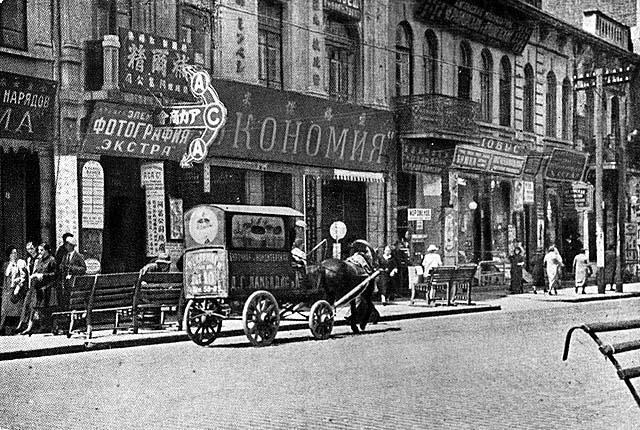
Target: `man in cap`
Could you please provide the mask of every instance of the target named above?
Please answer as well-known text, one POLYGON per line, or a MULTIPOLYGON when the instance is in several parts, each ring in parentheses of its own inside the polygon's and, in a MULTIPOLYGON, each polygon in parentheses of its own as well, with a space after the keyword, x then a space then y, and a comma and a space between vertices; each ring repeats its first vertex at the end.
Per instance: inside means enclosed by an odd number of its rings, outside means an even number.
POLYGON ((61 310, 67 310, 68 308, 71 285, 72 285, 71 278, 75 276, 79 276, 85 274, 87 269, 83 255, 76 250, 77 245, 77 241, 73 235, 69 235, 65 238, 64 245, 65 254, 62 257, 58 269, 58 277, 57 290, 58 304, 61 310))
POLYGON ((170 255, 165 251, 161 251, 153 262, 149 263, 143 267, 140 271, 141 276, 149 272, 170 272, 171 260, 170 255))

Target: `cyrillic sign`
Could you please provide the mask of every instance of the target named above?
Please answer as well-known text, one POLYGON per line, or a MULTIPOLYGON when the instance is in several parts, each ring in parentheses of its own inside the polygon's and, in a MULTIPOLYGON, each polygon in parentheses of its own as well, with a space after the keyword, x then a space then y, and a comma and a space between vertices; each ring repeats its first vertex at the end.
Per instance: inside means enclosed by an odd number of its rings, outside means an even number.
POLYGON ((586 165, 588 158, 588 154, 564 149, 554 148, 546 168, 545 175, 546 179, 577 181, 581 181, 586 165))
POLYGON ((488 149, 471 145, 456 145, 452 167, 457 168, 483 171, 483 172, 500 174, 510 176, 519 176, 523 169, 525 161, 525 157, 488 149))

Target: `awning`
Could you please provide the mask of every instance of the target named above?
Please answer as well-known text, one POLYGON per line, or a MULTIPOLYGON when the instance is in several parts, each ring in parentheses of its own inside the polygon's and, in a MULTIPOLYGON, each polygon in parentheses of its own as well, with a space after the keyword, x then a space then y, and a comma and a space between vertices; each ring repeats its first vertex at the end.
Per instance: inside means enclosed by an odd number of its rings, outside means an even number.
POLYGON ((371 172, 355 171, 338 169, 334 169, 333 174, 333 179, 350 181, 373 182, 384 183, 384 177, 383 173, 379 172, 371 172))

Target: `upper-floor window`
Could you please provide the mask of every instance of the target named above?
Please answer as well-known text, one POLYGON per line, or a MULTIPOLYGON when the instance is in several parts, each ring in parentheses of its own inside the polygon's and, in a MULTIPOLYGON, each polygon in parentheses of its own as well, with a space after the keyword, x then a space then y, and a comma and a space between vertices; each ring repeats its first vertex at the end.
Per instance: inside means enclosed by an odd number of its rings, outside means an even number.
POLYGON ((438 41, 434 32, 428 29, 425 33, 425 41, 423 61, 424 61, 424 85, 426 94, 432 94, 437 92, 438 61, 438 41))
POLYGON ((22 50, 27 50, 27 31, 26 18, 27 0, 4 0, 0 5, 0 46, 5 47, 22 50))
POLYGON ((258 4, 258 41, 259 45, 258 54, 258 62, 259 82, 267 87, 282 88, 282 38, 283 16, 283 8, 281 4, 270 0, 261 0, 258 4))
POLYGON ((499 83, 499 97, 500 101, 499 110, 499 123, 503 126, 511 126, 511 83, 512 79, 511 64, 508 57, 504 56, 500 62, 499 83))
POLYGON ((402 22, 397 26, 396 31, 396 96, 410 95, 413 91, 413 60, 412 56, 413 42, 413 38, 411 28, 407 22, 402 22))
POLYGON ((546 108, 546 136, 551 137, 556 137, 556 117, 557 111, 556 107, 557 101, 556 87, 557 83, 555 75, 552 71, 547 74, 546 108))
POLYGON ((572 86, 570 81, 567 77, 563 80, 562 91, 562 137, 565 141, 571 139, 570 133, 571 121, 571 112, 572 108, 571 104, 572 92, 572 86))
POLYGON ((611 98, 611 104, 610 125, 611 127, 610 134, 615 140, 616 144, 618 142, 620 135, 620 104, 619 99, 616 95, 611 98))
POLYGON ((327 59, 327 63, 326 67, 327 73, 327 91, 329 95, 340 100, 351 101, 355 101, 356 95, 357 58, 359 50, 359 37, 354 26, 348 22, 340 21, 332 17, 328 17, 326 21, 326 36, 325 40, 327 59))
POLYGON ((149 34, 155 34, 156 30, 156 1, 138 1, 130 0, 131 20, 131 28, 135 30, 149 34))
POLYGON ((460 51, 458 67, 458 98, 470 100, 471 96, 472 64, 472 52, 468 42, 464 41, 460 43, 460 51))
POLYGON ((526 64, 524 71, 523 103, 523 131, 532 132, 534 131, 535 95, 535 84, 533 68, 530 64, 526 64))
POLYGON ((186 6, 182 6, 180 10, 180 16, 178 37, 180 41, 191 45, 201 50, 204 48, 207 24, 206 17, 203 13, 194 8, 186 6))
POLYGON ((493 80, 493 62, 491 54, 487 49, 483 50, 481 55, 482 65, 480 72, 480 97, 481 119, 486 122, 491 122, 492 118, 493 80))

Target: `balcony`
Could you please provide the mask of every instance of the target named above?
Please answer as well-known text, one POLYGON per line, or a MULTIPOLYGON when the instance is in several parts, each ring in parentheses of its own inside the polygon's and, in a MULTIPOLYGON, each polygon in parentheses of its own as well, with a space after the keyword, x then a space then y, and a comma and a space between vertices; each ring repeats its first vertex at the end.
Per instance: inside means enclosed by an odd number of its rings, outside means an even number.
POLYGON ((475 135, 478 131, 478 125, 476 121, 479 110, 479 104, 472 101, 439 94, 422 94, 398 97, 394 98, 394 106, 398 131, 401 136, 416 135, 439 135, 444 134, 467 135, 475 135))

